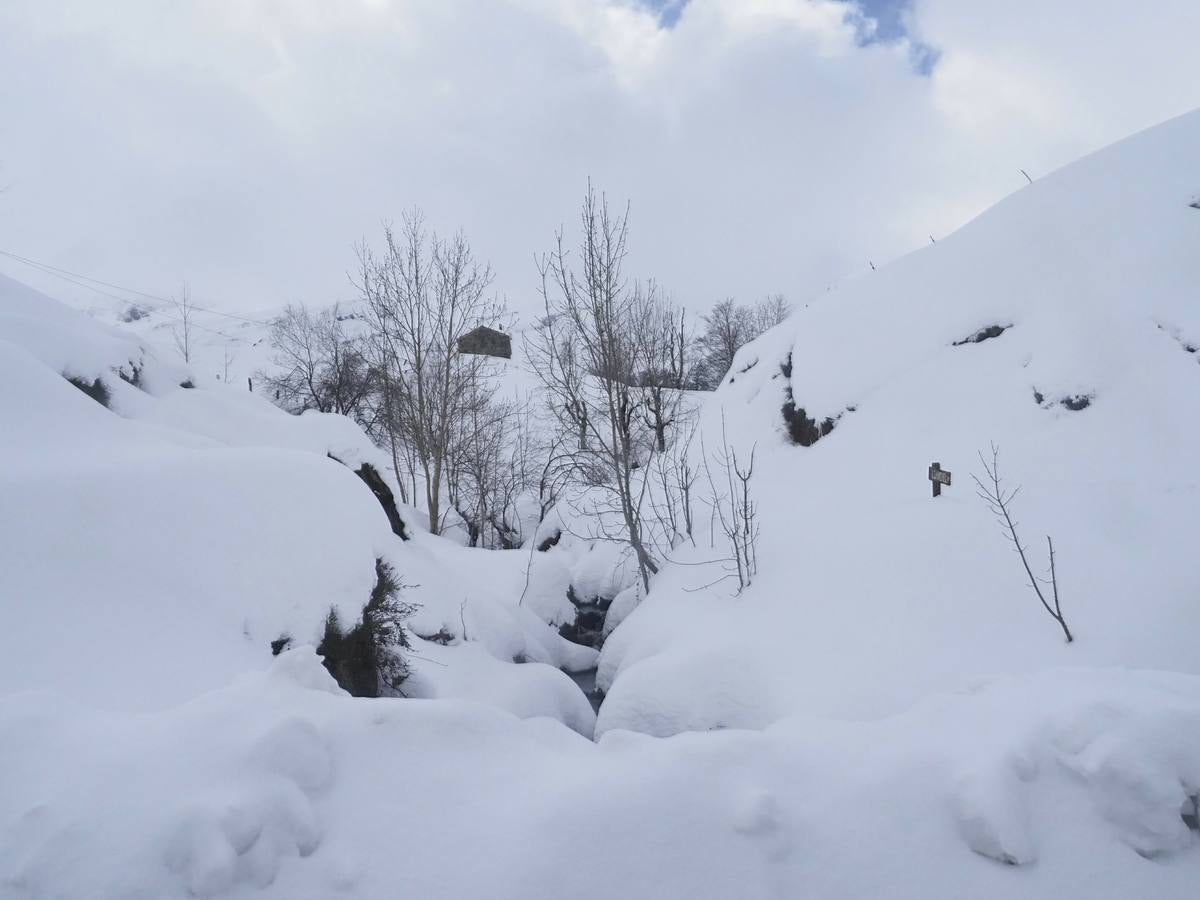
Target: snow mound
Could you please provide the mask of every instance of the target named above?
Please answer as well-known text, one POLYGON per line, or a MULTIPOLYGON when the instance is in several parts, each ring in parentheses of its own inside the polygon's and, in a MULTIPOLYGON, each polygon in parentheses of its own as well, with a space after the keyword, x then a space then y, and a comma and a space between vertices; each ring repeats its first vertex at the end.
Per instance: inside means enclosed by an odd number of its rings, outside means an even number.
POLYGON ((1180 810, 1200 789, 1200 678, 1162 673, 1059 671, 978 684, 970 691, 931 698, 907 713, 868 724, 788 717, 762 732, 728 731, 658 740, 614 731, 597 746, 544 719, 520 719, 470 702, 348 698, 334 685, 310 647, 284 652, 273 667, 153 716, 98 712, 41 696, 21 695, 0 699, 0 893, 15 900, 131 896, 160 898, 261 896, 266 898, 527 897, 822 896, 916 898, 1110 896, 1192 897, 1200 866, 1200 841, 1185 823, 1180 810))

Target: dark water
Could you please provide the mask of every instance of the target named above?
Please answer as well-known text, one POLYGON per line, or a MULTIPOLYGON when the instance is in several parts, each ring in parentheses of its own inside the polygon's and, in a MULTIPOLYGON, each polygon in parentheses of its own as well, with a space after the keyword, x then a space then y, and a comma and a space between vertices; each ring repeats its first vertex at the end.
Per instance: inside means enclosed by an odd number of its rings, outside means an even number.
POLYGON ((594 710, 598 712, 604 695, 596 690, 595 684, 596 672, 595 668, 580 672, 568 674, 588 699, 594 710))

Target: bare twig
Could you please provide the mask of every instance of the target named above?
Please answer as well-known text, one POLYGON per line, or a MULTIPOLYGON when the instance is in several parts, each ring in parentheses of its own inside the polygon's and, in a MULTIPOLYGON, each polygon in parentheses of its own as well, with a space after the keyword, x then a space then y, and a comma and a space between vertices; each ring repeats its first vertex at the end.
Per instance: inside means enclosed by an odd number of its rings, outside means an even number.
POLYGON ((981 451, 978 455, 985 471, 985 479, 971 475, 977 487, 977 495, 982 499, 999 522, 1006 538, 1013 544, 1028 578, 1028 584, 1035 592, 1044 609, 1061 627, 1067 643, 1073 642, 1074 638, 1067 624, 1061 609, 1057 584, 1053 543, 1048 534, 1050 584, 1052 588, 1053 605, 1047 601, 1040 584, 1041 580, 1035 577, 1028 561, 1025 546, 1020 542, 1016 523, 1011 516, 1011 503, 1020 491, 1020 487, 1005 491, 998 467, 998 445, 991 443, 992 458, 990 464, 981 451))

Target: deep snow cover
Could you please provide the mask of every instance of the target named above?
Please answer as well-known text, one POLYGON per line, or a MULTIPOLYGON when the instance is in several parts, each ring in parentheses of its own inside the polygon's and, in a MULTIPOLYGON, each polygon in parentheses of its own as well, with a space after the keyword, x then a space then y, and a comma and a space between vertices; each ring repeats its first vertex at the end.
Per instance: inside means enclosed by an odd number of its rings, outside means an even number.
POLYGON ((679 549, 643 599, 612 549, 570 537, 548 552, 470 550, 422 531, 416 510, 400 509, 412 538, 401 542, 353 466, 388 464, 356 426, 334 415, 288 416, 241 388, 171 363, 162 346, 99 323, 6 279, 0 286, 0 814, 0 896, 18 898, 325 897, 1193 897, 1200 880, 1200 603, 1195 555, 1200 437, 1200 280, 1200 113, 1135 137, 1028 187, 938 244, 824 295, 745 349, 700 414, 706 436, 726 429, 741 450, 757 445, 754 487, 762 526, 756 582, 737 596, 706 541, 679 549), (352 622, 368 596, 376 556, 392 564, 416 605, 409 698, 353 699, 339 690, 310 648, 331 605, 352 622), (1042 609, 969 479, 992 440, 1014 486, 1021 532, 1040 570, 1044 535, 1053 534, 1071 646, 1042 609), (568 588, 613 599, 597 681, 608 692, 597 719, 567 673, 594 665, 595 652, 562 640, 568 588), (792 402, 825 433, 807 447, 790 442, 781 409, 792 402), (936 501, 924 473, 936 460, 954 476, 936 501), (108 409, 66 379, 106 386, 108 409), (292 647, 273 659, 269 643, 286 634, 292 647))
POLYGON ((704 414, 707 433, 719 432, 721 414, 742 454, 755 442, 761 526, 759 579, 738 598, 686 590, 713 580, 715 567, 689 566, 670 571, 604 647, 600 685, 610 689, 598 728, 635 728, 658 734, 715 727, 761 727, 793 712, 867 718, 898 712, 932 691, 956 688, 974 677, 1066 666, 1124 666, 1200 673, 1194 637, 1200 630, 1200 573, 1195 556, 1200 496, 1200 357, 1185 348, 1200 344, 1200 214, 1188 204, 1200 188, 1200 115, 1191 114, 1103 151, 1024 189, 939 243, 821 297, 743 350, 704 414), (1069 646, 1026 585, 1024 571, 971 483, 993 441, 1009 487, 1022 486, 1013 508, 1037 575, 1047 567, 1045 535, 1053 535, 1064 611, 1079 639, 1069 646), (789 385, 796 404, 813 420, 837 419, 832 431, 807 447, 790 444, 781 411, 789 385), (934 460, 953 473, 953 483, 934 501, 926 471, 934 460), (994 324, 1007 327, 995 338, 955 345, 994 324), (1073 412, 1063 400, 1089 396, 1087 407, 1073 412))

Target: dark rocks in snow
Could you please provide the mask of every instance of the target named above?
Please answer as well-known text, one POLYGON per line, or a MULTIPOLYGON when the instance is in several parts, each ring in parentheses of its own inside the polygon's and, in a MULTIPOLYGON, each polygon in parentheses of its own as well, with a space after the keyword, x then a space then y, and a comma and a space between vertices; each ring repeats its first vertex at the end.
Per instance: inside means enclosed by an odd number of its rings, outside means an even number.
POLYGON ((127 323, 132 323, 148 316, 149 312, 147 309, 137 305, 131 304, 126 309, 120 317, 122 322, 127 323))
POLYGON ((368 463, 364 463, 355 471, 359 478, 370 488, 386 514, 393 533, 403 540, 409 540, 404 523, 399 514, 392 491, 374 467, 368 463))
POLYGON ((417 634, 416 636, 426 641, 439 644, 445 646, 453 642, 455 636, 443 627, 437 632, 431 635, 427 635, 417 634))
POLYGON ((84 379, 73 376, 64 376, 66 380, 92 399, 99 403, 107 409, 111 400, 110 391, 100 378, 96 378, 90 383, 84 379))
POLYGON ((781 413, 785 422, 792 443, 807 447, 813 444, 822 437, 827 436, 835 428, 837 418, 827 417, 819 422, 809 416, 804 408, 796 406, 789 389, 789 395, 781 409, 781 413))
MULTIPOLYGON (((809 416, 804 408, 796 405, 790 380, 792 369, 792 357, 790 353, 780 367, 781 373, 789 380, 785 390, 785 400, 781 408, 781 414, 787 427, 788 435, 792 443, 807 447, 832 432, 842 414, 832 417, 826 417, 820 421, 809 416)), ((847 407, 851 412, 855 407, 847 407)))
POLYGON ((613 599, 598 596, 587 599, 581 599, 572 587, 568 587, 567 597, 576 608, 576 616, 574 621, 560 626, 559 632, 562 637, 575 643, 598 648, 603 645, 603 632, 607 611, 613 599))
POLYGON ((290 648, 292 641, 292 636, 285 634, 270 642, 271 651, 273 656, 277 656, 285 650, 290 648))
POLYGON ((556 529, 553 534, 549 535, 537 545, 537 551, 542 552, 546 552, 559 543, 562 533, 560 529, 556 529))
POLYGON ((1190 830, 1200 832, 1200 794, 1193 794, 1186 797, 1181 808, 1181 818, 1184 823, 1190 830))
POLYGON ((1054 405, 1059 405, 1071 411, 1080 411, 1089 407, 1095 398, 1095 394, 1076 394, 1066 395, 1048 402, 1044 393, 1035 388, 1033 390, 1034 401, 1040 406, 1048 408, 1054 405))
POLYGON ((180 382, 179 387, 186 389, 194 389, 195 387, 194 382, 190 379, 185 379, 184 381, 180 382))
MULTIPOLYGON (((406 528, 396 505, 394 495, 387 484, 374 466, 368 463, 362 463, 354 473, 366 484, 376 498, 388 519, 390 527, 394 534, 404 540, 409 540, 406 528)), ((341 464, 346 464, 331 453, 327 453, 327 457, 341 464)))
POLYGON ((999 336, 1012 327, 1011 323, 1006 325, 994 324, 985 327, 979 330, 967 337, 952 343, 952 346, 962 346, 968 344, 976 344, 999 336))
POLYGON ((131 361, 129 367, 130 371, 128 373, 123 365, 118 371, 118 375, 122 381, 136 388, 142 389, 141 374, 142 368, 131 361))
POLYGON ((1158 322, 1157 327, 1171 336, 1187 354, 1194 355, 1200 352, 1200 347, 1184 338, 1180 333, 1178 329, 1168 327, 1158 322))

